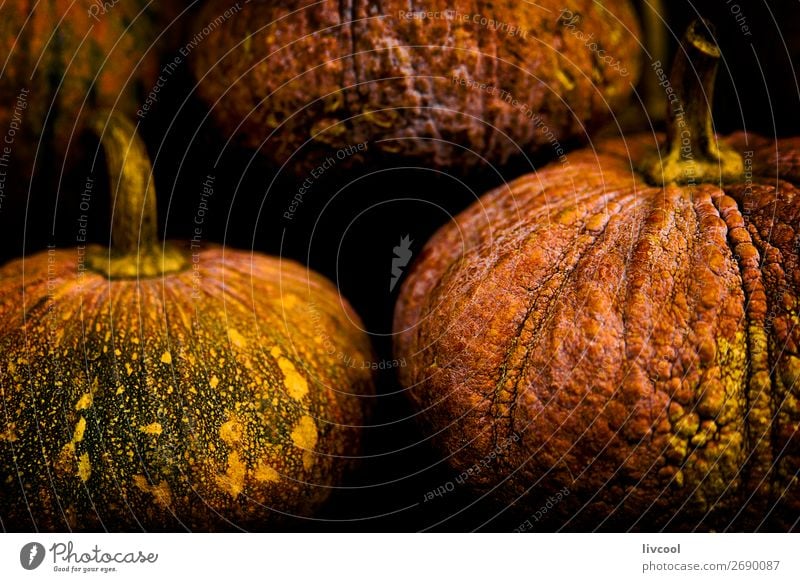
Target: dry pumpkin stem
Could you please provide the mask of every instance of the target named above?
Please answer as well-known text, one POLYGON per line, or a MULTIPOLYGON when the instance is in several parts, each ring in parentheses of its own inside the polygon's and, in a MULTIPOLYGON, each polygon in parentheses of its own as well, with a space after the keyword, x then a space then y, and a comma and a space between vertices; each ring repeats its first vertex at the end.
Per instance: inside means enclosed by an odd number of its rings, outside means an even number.
POLYGON ((667 90, 674 92, 675 100, 667 99, 667 140, 663 151, 646 161, 642 169, 654 185, 673 183, 692 185, 703 183, 722 183, 742 178, 744 170, 742 157, 729 146, 718 141, 713 129, 712 109, 715 80, 721 52, 713 37, 713 26, 705 21, 697 20, 690 25, 684 36, 673 63, 667 90))
POLYGON ((124 116, 113 111, 95 118, 90 126, 98 135, 104 148, 110 176, 113 212, 110 248, 108 252, 94 249, 87 254, 87 267, 110 278, 154 277, 187 269, 189 262, 183 250, 168 242, 162 243, 158 240, 157 231, 158 227, 155 183, 145 145, 137 133, 134 125, 124 116))

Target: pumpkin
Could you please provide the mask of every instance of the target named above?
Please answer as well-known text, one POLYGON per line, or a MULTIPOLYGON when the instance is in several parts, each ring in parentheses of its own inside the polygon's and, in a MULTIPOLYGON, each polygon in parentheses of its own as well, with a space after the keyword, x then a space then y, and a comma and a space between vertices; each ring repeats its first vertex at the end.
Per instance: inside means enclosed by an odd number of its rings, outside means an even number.
POLYGON ((628 1, 596 2, 586 0, 526 2, 458 2, 431 1, 413 8, 406 2, 250 2, 232 9, 227 0, 209 0, 198 14, 195 37, 204 39, 191 56, 199 94, 209 105, 220 128, 246 147, 259 149, 272 163, 303 174, 332 159, 340 171, 368 161, 380 165, 389 160, 408 160, 453 170, 475 170, 532 153, 562 157, 567 141, 610 118, 614 109, 626 99, 637 79, 640 62, 639 26, 628 1))
POLYGON ((157 242, 155 196, 146 152, 131 123, 115 112, 102 136, 116 193, 111 248, 90 245, 67 250, 51 249, 0 268, 0 398, 0 520, 10 530, 209 530, 271 527, 284 516, 310 516, 340 481, 358 449, 364 397, 372 392, 371 371, 342 362, 370 360, 371 348, 355 314, 328 281, 292 261, 195 242, 191 246, 157 242))
POLYGON ((652 134, 598 142, 595 149, 571 152, 567 164, 555 164, 490 192, 432 236, 403 284, 394 319, 396 357, 407 358, 399 376, 457 477, 505 504, 504 510, 526 529, 792 529, 800 515, 800 331, 797 308, 800 297, 800 139, 792 138, 777 142, 741 133, 719 140, 712 131, 710 107, 719 49, 703 25, 690 26, 666 84, 669 101, 667 140, 660 146, 652 134))
POLYGON ((162 12, 172 14, 173 9, 165 10, 171 2, 161 1, 157 11, 154 4, 141 0, 111 3, 94 0, 43 0, 37 1, 9 0, 0 7, 0 54, 4 55, 0 79, 0 132, 4 135, 13 125, 13 159, 22 163, 29 175, 37 148, 40 156, 49 148, 62 156, 81 129, 79 118, 84 110, 91 112, 103 108, 118 108, 131 116, 138 110, 138 90, 150 91, 158 75, 158 55, 153 45, 159 37, 162 12))

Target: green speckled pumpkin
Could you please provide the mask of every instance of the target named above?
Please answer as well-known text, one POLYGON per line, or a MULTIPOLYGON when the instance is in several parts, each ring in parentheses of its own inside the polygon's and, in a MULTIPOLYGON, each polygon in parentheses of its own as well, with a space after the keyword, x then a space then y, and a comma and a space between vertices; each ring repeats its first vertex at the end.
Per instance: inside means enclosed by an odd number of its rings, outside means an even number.
POLYGON ((267 529, 284 515, 310 515, 338 483, 358 448, 364 398, 372 392, 371 372, 343 363, 370 359, 371 348, 357 318, 330 282, 293 262, 211 245, 198 249, 157 242, 154 197, 146 153, 129 121, 112 116, 102 138, 117 189, 111 249, 94 247, 49 251, 11 263, 0 269, 0 521, 6 530, 174 530, 267 529))

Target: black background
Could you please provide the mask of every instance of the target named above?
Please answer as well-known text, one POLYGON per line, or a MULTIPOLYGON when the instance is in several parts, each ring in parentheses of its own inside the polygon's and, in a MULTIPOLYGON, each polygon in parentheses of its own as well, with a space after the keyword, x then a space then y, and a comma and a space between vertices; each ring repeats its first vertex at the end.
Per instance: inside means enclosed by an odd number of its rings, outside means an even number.
MULTIPOLYGON (((530 167, 519 165, 466 177, 446 176, 429 167, 386 167, 372 175, 331 172, 315 183, 291 223, 281 217, 299 184, 293 175, 278 175, 252 152, 224 146, 227 140, 211 122, 205 105, 194 97, 194 82, 184 64, 169 81, 157 107, 140 126, 154 162, 162 230, 171 239, 190 239, 202 182, 208 173, 215 174, 215 191, 204 226, 204 239, 237 247, 294 258, 334 281, 371 331, 378 360, 391 358, 391 319, 399 285, 389 292, 392 249, 404 235, 410 235, 415 255, 430 235, 487 189, 547 163, 546 158, 534 158, 530 167)), ((462 487, 443 497, 423 504, 425 493, 455 478, 416 424, 392 370, 380 374, 376 404, 365 437, 364 459, 342 490, 338 490, 317 521, 297 520, 289 528, 328 530, 511 529, 517 524, 504 518, 489 501, 473 499, 462 487)), ((797 1, 765 2, 752 0, 691 2, 672 0, 666 6, 671 56, 686 25, 699 14, 714 22, 723 56, 716 89, 715 122, 720 134, 742 129, 768 136, 800 135, 800 96, 791 58, 800 67, 800 5, 797 1), (743 36, 730 7, 738 4, 752 32, 750 37, 743 36)), ((73 150, 72 168, 59 186, 52 181, 60 160, 41 159, 28 212, 0 215, 0 262, 40 250, 50 242, 64 247, 74 245, 78 198, 91 156, 97 144, 84 137, 73 150), (56 189, 60 189, 58 207, 54 206, 56 189)), ((92 241, 106 244, 108 236, 108 208, 101 190, 94 198, 90 228, 92 241)), ((95 175, 100 185, 106 181, 99 163, 95 175)), ((653 74, 646 59, 643 75, 653 74)))

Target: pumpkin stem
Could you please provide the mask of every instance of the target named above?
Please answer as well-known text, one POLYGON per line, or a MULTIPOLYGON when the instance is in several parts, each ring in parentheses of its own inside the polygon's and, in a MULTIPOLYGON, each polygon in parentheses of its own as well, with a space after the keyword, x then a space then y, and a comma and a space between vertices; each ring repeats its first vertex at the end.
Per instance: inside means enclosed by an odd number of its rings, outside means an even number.
POLYGON ((87 267, 111 278, 135 278, 154 277, 185 269, 188 265, 185 254, 168 243, 159 242, 157 232, 157 203, 151 165, 144 143, 137 134, 135 125, 118 112, 107 112, 95 117, 90 124, 91 129, 98 135, 105 152, 111 185, 112 199, 112 217, 111 244, 109 249, 93 249, 87 253, 87 267))
POLYGON ((741 178, 744 168, 741 156, 726 144, 718 142, 713 129, 712 109, 714 85, 721 52, 714 39, 711 24, 703 20, 695 20, 687 29, 673 63, 668 82, 665 87, 667 99, 667 140, 661 152, 645 161, 644 170, 651 182, 658 185, 672 183, 691 185, 702 183, 721 183, 741 178))

